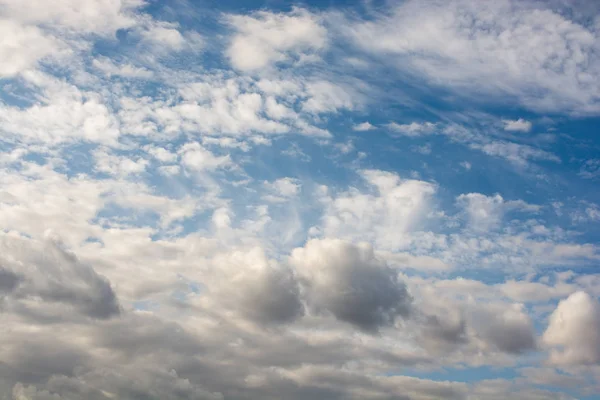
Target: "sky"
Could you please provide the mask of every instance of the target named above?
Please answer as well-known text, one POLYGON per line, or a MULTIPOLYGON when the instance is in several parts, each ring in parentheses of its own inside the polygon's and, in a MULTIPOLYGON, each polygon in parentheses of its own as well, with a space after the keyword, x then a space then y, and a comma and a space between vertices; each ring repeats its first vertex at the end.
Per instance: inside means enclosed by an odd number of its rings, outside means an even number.
POLYGON ((600 400, 600 3, 593 0, 356 0, 290 1, 275 0, 0 0, 0 400, 252 400, 256 399, 533 400, 600 400))

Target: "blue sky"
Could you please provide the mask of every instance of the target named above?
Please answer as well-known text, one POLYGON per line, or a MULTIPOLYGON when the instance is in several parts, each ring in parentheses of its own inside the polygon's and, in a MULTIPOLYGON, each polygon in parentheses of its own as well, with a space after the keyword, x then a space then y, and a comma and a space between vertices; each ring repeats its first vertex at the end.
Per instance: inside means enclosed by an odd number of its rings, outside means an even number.
POLYGON ((43 0, 0 0, 0 275, 0 339, 0 400, 76 399, 505 399, 596 399, 600 390, 600 141, 600 7, 593 1, 367 1, 325 1, 55 0, 50 8, 43 0))

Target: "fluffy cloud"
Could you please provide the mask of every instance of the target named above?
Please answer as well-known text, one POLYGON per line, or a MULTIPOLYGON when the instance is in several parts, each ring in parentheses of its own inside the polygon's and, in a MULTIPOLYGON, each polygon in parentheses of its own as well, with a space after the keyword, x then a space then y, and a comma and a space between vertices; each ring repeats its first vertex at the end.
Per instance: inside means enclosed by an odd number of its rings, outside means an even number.
POLYGON ((321 24, 318 17, 302 9, 295 9, 291 14, 279 14, 263 11, 248 16, 238 15, 229 15, 226 20, 236 32, 226 53, 234 68, 244 71, 255 71, 266 68, 275 63, 301 62, 305 60, 310 60, 310 56, 327 46, 327 31, 321 24))
POLYGON ((412 228, 424 215, 428 210, 429 201, 436 190, 434 185, 423 181, 413 180, 403 180, 396 174, 384 171, 374 170, 363 170, 360 176, 372 187, 373 193, 359 191, 354 189, 346 193, 342 193, 335 197, 324 197, 328 210, 323 219, 323 230, 326 236, 335 236, 370 241, 381 249, 397 250, 405 244, 406 239, 403 235, 412 228))
POLYGON ((363 132, 365 131, 369 131, 377 128, 366 120, 365 122, 354 125, 352 129, 355 131, 363 132))
POLYGON ((551 110, 561 113, 595 113, 596 28, 577 19, 592 14, 549 11, 546 5, 507 1, 487 5, 465 0, 449 2, 402 2, 381 13, 366 3, 359 9, 371 11, 367 20, 345 9, 273 11, 208 10, 198 2, 147 3, 136 0, 60 0, 47 7, 43 1, 0 0, 0 56, 11 61, 0 65, 0 222, 0 343, 0 400, 273 399, 561 399, 591 393, 598 384, 598 338, 586 328, 597 325, 600 276, 583 269, 600 259, 594 229, 580 222, 597 220, 596 199, 581 199, 557 170, 583 161, 579 178, 595 178, 598 165, 562 117, 552 124, 573 137, 556 134, 554 142, 516 133, 531 130, 530 121, 501 119, 507 115, 525 115, 542 126, 551 120, 531 110, 551 110), (497 367, 509 369, 517 379, 478 380, 482 369, 493 375, 497 367), (384 127, 390 136, 357 134, 384 127), (452 177, 460 162, 469 173, 458 179, 452 177), (502 164, 482 154, 501 159, 518 168, 496 168, 502 164), (555 367, 541 367, 546 351, 555 367), (562 204, 563 217, 552 212, 552 204, 562 204), (510 110, 495 108, 508 97, 510 110), (549 314, 548 331, 538 338, 549 314))
POLYGON ((551 348, 550 361, 559 364, 595 364, 600 363, 600 302, 585 292, 579 291, 562 300, 550 317, 549 325, 543 336, 544 343, 551 348))
POLYGON ((529 121, 520 118, 516 120, 505 120, 503 121, 505 130, 508 131, 524 132, 526 133, 530 131, 532 127, 532 123, 529 121))
POLYGON ((310 240, 304 248, 295 249, 291 256, 291 263, 295 267, 307 296, 307 300, 316 312, 329 312, 341 321, 347 322, 367 331, 376 331, 382 326, 392 324, 396 316, 407 316, 410 311, 411 298, 396 272, 375 258, 372 248, 367 245, 354 245, 338 240, 310 240))
POLYGON ((31 314, 33 318, 45 315, 48 319, 63 314, 63 306, 68 313, 75 310, 83 315, 93 318, 105 319, 119 314, 119 303, 108 281, 96 273, 90 266, 84 265, 72 254, 62 249, 53 237, 42 243, 8 234, 1 234, 0 241, 3 256, 1 262, 5 269, 2 270, 2 287, 8 294, 4 301, 4 306, 20 313, 31 314))
POLYGON ((536 345, 535 333, 532 322, 530 318, 523 309, 522 305, 515 304, 511 306, 479 308, 471 318, 477 332, 486 342, 501 351, 512 353, 520 353, 526 351, 535 349, 536 345))
POLYGON ((260 323, 270 324, 290 322, 299 317, 305 312, 300 299, 299 288, 292 270, 278 264, 273 260, 269 260, 261 249, 255 248, 248 251, 236 251, 229 255, 220 255, 213 260, 215 271, 210 272, 206 275, 215 277, 204 283, 213 297, 206 301, 214 301, 214 305, 207 304, 207 308, 217 308, 227 305, 232 310, 260 323))

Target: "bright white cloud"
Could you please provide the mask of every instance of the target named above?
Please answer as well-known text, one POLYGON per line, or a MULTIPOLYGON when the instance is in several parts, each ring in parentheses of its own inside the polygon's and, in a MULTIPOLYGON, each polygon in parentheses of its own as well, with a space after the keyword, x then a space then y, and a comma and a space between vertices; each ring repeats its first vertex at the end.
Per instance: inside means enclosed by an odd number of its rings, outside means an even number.
POLYGON ((355 189, 332 197, 326 196, 324 200, 327 206, 327 211, 323 218, 323 231, 326 236, 350 238, 354 240, 366 240, 373 243, 382 250, 397 250, 407 244, 408 239, 407 234, 429 210, 430 200, 436 189, 434 185, 426 182, 415 180, 402 180, 397 174, 376 170, 365 170, 360 172, 363 178, 372 188, 374 193, 364 193, 355 189))
POLYGON ((221 156, 216 156, 197 142, 192 142, 184 145, 178 152, 181 157, 182 164, 193 171, 209 171, 224 168, 232 168, 234 165, 229 155, 221 156))
POLYGON ((478 193, 461 194, 457 199, 457 204, 463 208, 467 214, 468 220, 471 227, 477 230, 484 231, 488 231, 497 228, 502 221, 505 212, 513 210, 518 210, 528 212, 537 212, 541 207, 529 204, 521 200, 511 201, 505 201, 500 195, 488 196, 478 193))
POLYGON ((289 14, 279 14, 263 11, 248 16, 240 15, 230 15, 226 17, 227 23, 236 31, 226 52, 234 68, 244 71, 259 71, 277 63, 285 63, 301 61, 303 57, 317 52, 327 46, 327 31, 321 24, 318 16, 312 14, 305 10, 296 8, 289 14))
POLYGON ((524 132, 526 133, 532 130, 532 123, 529 121, 520 118, 516 120, 503 120, 505 130, 508 131, 524 132))
POLYGON ((481 99, 516 98, 523 105, 532 109, 573 113, 598 113, 600 109, 596 94, 598 90, 598 33, 593 27, 578 23, 555 11, 541 7, 539 3, 507 0, 490 3, 465 0, 425 3, 417 1, 402 2, 385 15, 370 21, 355 23, 349 22, 345 28, 348 34, 366 51, 384 56, 394 56, 394 65, 406 68, 413 74, 423 77, 434 85, 442 85, 481 99))
POLYGON ((432 134, 436 126, 434 123, 428 122, 421 123, 415 122, 408 124, 400 124, 393 122, 386 125, 392 132, 401 135, 411 137, 415 137, 432 134))
POLYGON ((551 348, 550 361, 559 364, 600 364, 600 302, 585 292, 579 291, 562 300, 550 317, 549 325, 543 336, 544 343, 551 348))
POLYGON ((375 129, 376 129, 376 127, 367 121, 354 125, 352 129, 355 131, 363 132, 365 131, 369 131, 375 129))
POLYGON ((0 19, 0 35, 3 39, 0 43, 0 58, 5 61, 0 64, 0 77, 5 78, 14 76, 28 69, 37 67, 37 63, 47 57, 53 56, 61 50, 63 46, 61 42, 50 36, 46 36, 40 29, 34 26, 27 26, 21 25, 12 20, 0 19))

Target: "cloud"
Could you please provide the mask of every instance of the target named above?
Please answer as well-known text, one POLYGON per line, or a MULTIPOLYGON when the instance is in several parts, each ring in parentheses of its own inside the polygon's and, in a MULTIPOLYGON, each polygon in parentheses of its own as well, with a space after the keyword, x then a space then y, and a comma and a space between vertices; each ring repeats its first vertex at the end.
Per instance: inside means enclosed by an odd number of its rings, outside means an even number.
POLYGON ((368 191, 362 192, 355 189, 330 197, 325 197, 327 210, 323 217, 323 231, 326 236, 369 241, 382 250, 397 250, 406 244, 407 232, 418 223, 429 210, 430 199, 437 189, 434 184, 417 180, 402 180, 397 174, 378 170, 364 170, 360 172, 362 179, 372 188, 373 194, 368 191))
POLYGON ((472 317, 473 324, 479 335, 488 343, 501 351, 509 353, 521 353, 527 351, 534 350, 536 346, 535 331, 531 320, 524 310, 522 305, 514 304, 512 306, 499 308, 500 307, 479 308, 472 317))
POLYGON ((3 287, 10 289, 6 304, 18 312, 50 316, 55 313, 60 316, 73 310, 91 318, 104 319, 120 314, 119 302, 108 281, 96 273, 93 268, 83 264, 72 254, 60 248, 59 244, 50 239, 43 243, 2 233, 0 240, 3 254, 10 254, 10 258, 2 257, 2 265, 12 270, 3 270, 3 287))
POLYGON ((560 163, 561 161, 559 157, 551 153, 528 145, 499 141, 493 141, 483 144, 474 143, 470 144, 471 148, 479 150, 491 156, 504 158, 518 167, 526 167, 530 160, 537 160, 548 161, 556 163, 560 163))
POLYGON ((376 258, 371 247, 367 245, 354 245, 337 239, 310 240, 304 248, 297 248, 292 253, 290 261, 297 271, 308 301, 315 312, 328 312, 334 315, 338 320, 350 323, 366 331, 377 331, 380 327, 392 324, 397 316, 407 316, 410 312, 411 297, 395 272, 376 258))
POLYGON ((526 132, 524 133, 530 132, 532 127, 532 123, 529 121, 520 118, 517 120, 503 120, 504 126, 504 130, 508 131, 521 132, 526 132))
POLYGON ((120 134, 118 121, 106 105, 101 95, 94 92, 85 92, 73 85, 43 73, 35 72, 28 72, 25 78, 30 84, 40 90, 43 100, 25 108, 13 106, 0 105, 0 120, 2 124, 1 130, 7 135, 15 136, 25 142, 55 144, 80 140, 113 145, 120 134))
POLYGON ((352 129, 355 131, 363 132, 365 131, 369 131, 375 129, 376 129, 376 127, 367 121, 354 125, 352 129))
POLYGON ((589 159, 584 162, 581 167, 579 172, 579 176, 585 179, 594 179, 600 176, 600 159, 589 159))
POLYGON ((135 0, 57 0, 48 8, 44 1, 0 0, 4 38, 0 53, 12 61, 1 65, 0 132, 0 314, 0 399, 167 399, 375 399, 562 399, 591 393, 598 381, 595 337, 582 328, 596 325, 600 276, 584 269, 600 260, 600 252, 589 224, 569 224, 599 219, 596 205, 578 198, 563 182, 559 154, 583 163, 579 178, 594 178, 595 160, 584 161, 593 144, 557 135, 554 142, 517 135, 531 122, 502 120, 505 115, 525 115, 532 121, 545 121, 536 111, 585 115, 595 113, 596 44, 584 44, 597 33, 584 9, 565 12, 557 0, 552 6, 504 0, 488 5, 471 1, 395 3, 388 9, 343 8, 242 11, 208 8, 198 2, 174 2, 166 6, 135 0), (540 368, 546 355, 561 371, 547 378, 521 368, 540 368), (477 179, 459 181, 447 174, 460 165, 477 179), (406 137, 410 144, 384 136, 354 134, 384 127, 393 138, 406 137), (548 330, 538 343, 536 332, 550 313, 548 330), (480 379, 482 370, 489 376, 516 375, 516 380, 480 379), (551 382, 572 382, 577 375, 579 384, 563 390, 551 382), (491 178, 500 164, 483 154, 512 164, 491 178), (562 313, 579 291, 589 294, 562 313), (563 204, 563 219, 552 213, 552 204, 563 204))
POLYGON ((152 71, 142 67, 137 67, 131 64, 124 64, 118 65, 112 60, 106 57, 101 57, 94 59, 92 63, 94 67, 101 71, 109 77, 115 76, 119 76, 127 78, 146 79, 152 78, 153 74, 152 71))
POLYGON ((135 175, 144 172, 148 164, 148 160, 141 157, 135 159, 131 159, 127 157, 111 154, 104 149, 99 149, 94 154, 96 165, 96 170, 110 175, 123 177, 131 175, 135 175))
POLYGON ((221 156, 216 156, 197 142, 191 142, 193 143, 188 143, 181 147, 179 151, 183 165, 193 171, 210 171, 223 168, 230 168, 234 165, 229 155, 221 156))
POLYGON ((550 362, 558 364, 600 364, 600 304, 597 299, 582 291, 578 291, 560 302, 550 317, 548 327, 543 336, 543 341, 550 349, 550 362))
POLYGON ((225 306, 261 324, 273 324, 291 322, 305 313, 300 298, 299 288, 292 270, 279 264, 273 260, 269 260, 261 249, 255 248, 248 251, 235 251, 228 255, 220 255, 212 262, 221 271, 215 271, 215 280, 205 282, 210 293, 214 295, 212 299, 206 301, 215 301, 212 307, 209 302, 208 307, 219 308, 225 306))
POLYGON ((486 196, 479 193, 471 193, 458 196, 457 200, 457 204, 463 208, 466 212, 469 224, 473 228, 480 231, 487 231, 497 228, 501 224, 504 213, 511 210, 518 210, 528 212, 535 212, 539 211, 540 207, 535 205, 531 205, 520 200, 514 201, 505 201, 501 196, 497 194, 493 196, 486 196))
POLYGON ((297 179, 287 177, 283 178, 280 178, 272 182, 265 181, 264 184, 265 188, 272 193, 264 197, 266 200, 274 202, 283 202, 295 197, 298 195, 301 189, 301 182, 297 179))
POLYGON ((137 23, 134 11, 145 3, 139 0, 121 0, 109 1, 87 0, 62 0, 56 1, 51 9, 44 10, 45 1, 41 0, 23 2, 16 0, 1 0, 0 3, 3 7, 3 15, 27 24, 38 24, 53 29, 83 33, 93 33, 110 36, 117 30, 133 26, 137 23))
POLYGON ((12 77, 28 69, 37 67, 38 62, 47 57, 57 54, 61 50, 62 44, 54 38, 45 36, 41 30, 33 26, 23 26, 11 20, 0 20, 0 34, 4 38, 0 47, 0 58, 11 61, 3 63, 0 67, 0 78, 12 77))
POLYGON ((432 134, 436 126, 434 123, 428 122, 421 123, 413 122, 409 124, 400 124, 393 122, 386 125, 389 129, 395 133, 402 135, 402 136, 415 137, 432 134))
POLYGON ((519 2, 506 0, 490 4, 465 0, 448 2, 428 2, 410 1, 400 3, 387 13, 369 21, 348 21, 343 30, 366 52, 379 56, 400 70, 423 78, 430 84, 449 88, 457 93, 470 95, 478 101, 485 101, 514 98, 522 105, 534 110, 580 114, 597 114, 600 110, 597 96, 598 37, 596 30, 538 2, 519 2))
POLYGON ((264 69, 275 64, 301 61, 325 48, 327 44, 327 30, 320 24, 319 17, 299 8, 294 8, 290 14, 278 14, 266 11, 257 12, 251 15, 226 15, 226 22, 235 32, 226 53, 233 67, 239 70, 251 72, 264 69))

